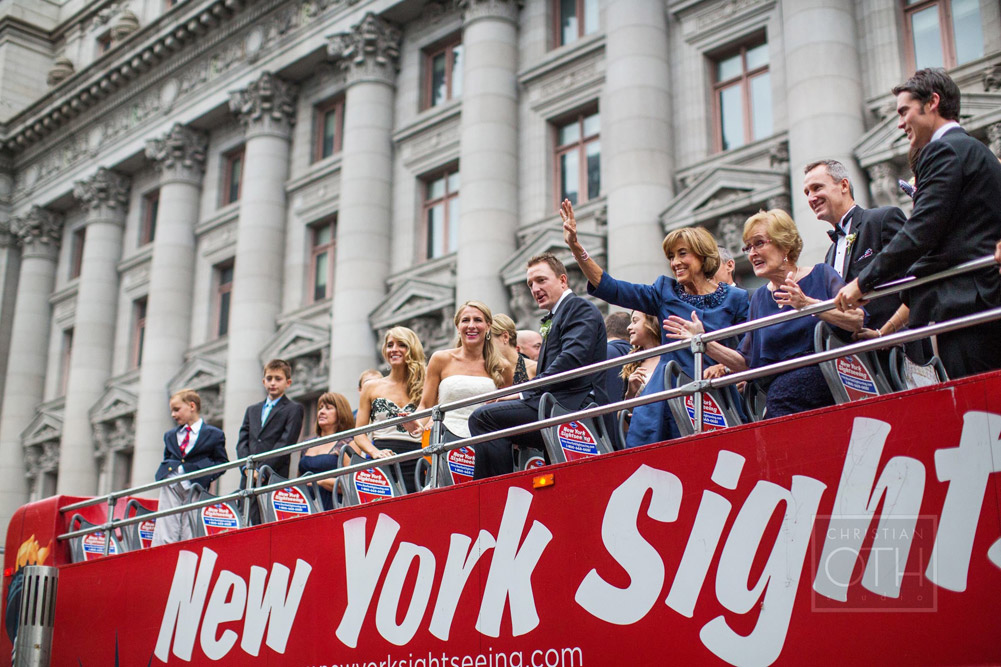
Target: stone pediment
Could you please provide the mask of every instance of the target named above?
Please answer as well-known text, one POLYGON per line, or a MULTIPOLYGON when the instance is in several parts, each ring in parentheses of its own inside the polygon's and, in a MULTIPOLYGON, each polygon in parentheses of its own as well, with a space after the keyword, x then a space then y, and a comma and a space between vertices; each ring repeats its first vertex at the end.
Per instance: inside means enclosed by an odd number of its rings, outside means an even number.
POLYGON ((702 174, 678 195, 659 217, 665 232, 682 227, 707 224, 724 215, 739 213, 767 206, 770 201, 789 196, 789 184, 787 171, 731 166, 719 166, 702 174))
POLYGON ((290 321, 283 325, 267 343, 261 353, 261 360, 262 366, 269 360, 276 358, 290 360, 305 355, 317 352, 328 347, 330 343, 330 327, 299 321, 290 321))
POLYGON ((197 390, 218 385, 225 381, 226 370, 223 364, 196 356, 187 361, 169 383, 169 391, 173 393, 184 388, 191 388, 197 390))
POLYGON ((368 317, 374 330, 380 331, 415 318, 439 312, 444 309, 454 307, 455 295, 454 287, 422 279, 413 279, 397 284, 368 317))
MULTIPOLYGON (((502 267, 500 271, 503 282, 506 286, 525 283, 526 277, 526 266, 529 259, 545 252, 552 252, 566 265, 569 271, 576 268, 576 263, 573 258, 563 239, 562 228, 546 228, 527 238, 525 242, 502 267)), ((602 235, 586 232, 578 232, 579 239, 591 256, 597 260, 605 257, 605 239, 602 235)))
POLYGON ((121 387, 113 385, 106 390, 90 411, 90 419, 92 423, 99 423, 135 413, 137 405, 137 396, 121 387))
POLYGON ((22 443, 26 446, 35 445, 39 445, 45 442, 61 439, 63 420, 61 414, 56 414, 49 412, 38 412, 21 435, 22 443))

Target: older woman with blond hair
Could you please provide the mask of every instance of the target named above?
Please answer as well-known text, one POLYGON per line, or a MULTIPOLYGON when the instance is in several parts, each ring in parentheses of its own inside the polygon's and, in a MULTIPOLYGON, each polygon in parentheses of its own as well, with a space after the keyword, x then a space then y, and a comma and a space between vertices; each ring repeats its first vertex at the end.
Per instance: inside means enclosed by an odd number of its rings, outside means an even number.
MULTIPOLYGON (((749 318, 753 320, 794 308, 799 309, 834 297, 845 283, 829 265, 799 266, 797 262, 803 246, 803 241, 794 222, 784 210, 773 209, 755 214, 745 222, 743 232, 744 248, 756 276, 769 281, 766 287, 758 289, 751 300, 749 318)), ((814 329, 819 319, 848 332, 860 331, 865 313, 857 308, 844 312, 830 310, 815 316, 803 317, 749 332, 735 351, 714 342, 708 344, 707 352, 731 370, 741 371, 807 355, 814 351, 814 329)), ((771 377, 767 387, 766 415, 770 418, 831 405, 834 400, 818 366, 808 366, 771 377)), ((686 339, 705 330, 699 317, 685 318, 673 316, 664 324, 670 338, 686 339)))
MULTIPOLYGON (((453 402, 512 385, 514 366, 498 352, 492 332, 493 317, 489 308, 483 303, 476 301, 467 301, 459 307, 454 317, 458 340, 454 348, 435 352, 429 360, 423 394, 418 410, 429 408, 437 404, 453 402)), ((446 430, 445 441, 451 441, 469 437, 468 416, 478 406, 474 405, 445 413, 443 423, 446 430)), ((412 422, 408 424, 413 434, 418 435, 432 425, 428 418, 419 422, 412 422)))
MULTIPOLYGON (((426 374, 424 349, 416 333, 409 328, 398 326, 388 330, 383 338, 382 355, 391 368, 387 376, 367 382, 362 389, 356 423, 360 427, 412 413, 420 402, 426 374)), ((400 424, 381 428, 368 434, 355 435, 354 442, 366 454, 374 458, 381 458, 421 448, 420 436, 412 434, 400 424)), ((415 461, 401 463, 401 469, 408 492, 416 491, 414 477, 415 461)))
MULTIPOLYGON (((568 200, 563 202, 560 211, 563 221, 564 239, 588 281, 587 292, 612 304, 656 316, 661 322, 672 316, 687 318, 696 317, 711 331, 742 322, 747 318, 748 294, 743 289, 724 283, 718 283, 713 279, 721 264, 717 242, 708 231, 700 227, 688 227, 671 231, 664 239, 662 247, 674 276, 660 276, 650 285, 637 284, 615 279, 591 258, 578 240, 572 204, 568 200)), ((694 375, 694 354, 686 349, 661 356, 653 382, 662 382, 664 367, 669 360, 675 360, 687 374, 694 375)), ((660 428, 651 430, 648 437, 654 442, 678 437, 678 430, 663 402, 653 404, 661 413, 660 428)), ((661 341, 668 342, 662 332, 661 341)), ((706 366, 716 362, 708 359, 706 366)))

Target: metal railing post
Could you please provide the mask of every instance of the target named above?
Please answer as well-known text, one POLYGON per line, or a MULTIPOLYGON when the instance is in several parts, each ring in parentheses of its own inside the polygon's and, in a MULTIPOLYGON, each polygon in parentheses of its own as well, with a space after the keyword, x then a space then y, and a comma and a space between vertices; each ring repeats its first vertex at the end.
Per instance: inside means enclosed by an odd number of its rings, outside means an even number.
POLYGON ((103 553, 105 557, 109 554, 110 550, 111 535, 113 528, 110 527, 114 519, 114 512, 116 504, 116 499, 113 495, 109 495, 108 501, 107 518, 106 524, 109 528, 105 528, 105 533, 103 553))
POLYGON ((703 375, 704 355, 706 348, 706 344, 702 339, 701 335, 697 335, 692 337, 691 348, 694 355, 694 380, 697 387, 693 396, 695 416, 695 432, 700 434, 703 430, 703 400, 702 385, 703 375))
POLYGON ((249 460, 244 470, 246 482, 243 492, 243 499, 244 503, 243 510, 243 522, 245 527, 250 525, 250 506, 251 502, 255 502, 256 498, 253 494, 253 487, 256 481, 255 477, 256 469, 256 461, 249 460))
POLYGON ((444 429, 443 422, 444 414, 438 405, 433 407, 432 418, 432 427, 429 440, 429 444, 432 450, 432 458, 427 488, 438 488, 439 482, 439 475, 440 455, 437 451, 444 440, 444 429))

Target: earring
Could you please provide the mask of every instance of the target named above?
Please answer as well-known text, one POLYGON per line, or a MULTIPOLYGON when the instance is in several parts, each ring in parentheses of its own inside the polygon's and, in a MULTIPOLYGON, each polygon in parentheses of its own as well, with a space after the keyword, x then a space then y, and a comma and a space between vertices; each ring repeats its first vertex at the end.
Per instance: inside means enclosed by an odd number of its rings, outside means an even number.
POLYGON ((491 332, 488 331, 485 338, 487 340, 491 340, 491 332))

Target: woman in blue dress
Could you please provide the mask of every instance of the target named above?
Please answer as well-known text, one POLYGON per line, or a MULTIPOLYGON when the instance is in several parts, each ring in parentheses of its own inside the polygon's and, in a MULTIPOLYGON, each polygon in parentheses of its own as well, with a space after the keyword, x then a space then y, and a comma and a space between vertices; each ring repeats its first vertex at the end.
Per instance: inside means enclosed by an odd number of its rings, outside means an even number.
MULTIPOLYGON (((321 395, 317 401, 317 413, 315 425, 315 437, 325 437, 346 431, 355 427, 355 420, 347 399, 339 393, 328 392, 321 395)), ((314 446, 305 451, 299 460, 298 475, 326 472, 337 468, 342 458, 348 459, 350 450, 355 449, 352 438, 348 437, 314 446)), ((318 482, 320 499, 324 510, 333 509, 332 491, 335 483, 335 478, 329 478, 318 482)))
MULTIPOLYGON (((714 276, 720 265, 718 246, 711 234, 702 227, 691 227, 674 230, 667 235, 661 245, 675 277, 661 276, 651 285, 636 284, 615 279, 593 260, 578 241, 572 204, 566 199, 560 209, 566 243, 588 281, 588 293, 615 305, 642 311, 663 321, 672 316, 688 319, 694 316, 704 323, 708 330, 716 330, 746 321, 749 295, 743 289, 715 281, 714 276)), ((678 431, 663 401, 642 407, 655 412, 659 416, 651 419, 661 427, 649 435, 656 442, 677 437, 678 431)), ((664 367, 669 360, 675 360, 690 377, 694 374, 694 354, 686 349, 662 355, 656 371, 663 389, 664 367)), ((661 333, 662 342, 668 342, 665 333, 661 333)), ((713 364, 714 360, 706 360, 706 366, 713 364)), ((734 346, 737 341, 727 341, 734 346)))
MULTIPOLYGON (((657 357, 622 365, 620 374, 626 384, 624 398, 628 399, 664 390, 663 368, 657 357)), ((633 409, 630 419, 625 443, 625 447, 633 447, 654 442, 662 427, 660 422, 662 415, 660 411, 645 405, 633 409)), ((630 323, 627 329, 631 347, 630 353, 656 347, 661 344, 661 327, 657 317, 635 310, 631 313, 630 323)))
MULTIPOLYGON (((793 221, 787 213, 779 209, 760 212, 747 220, 743 231, 744 249, 756 275, 769 281, 767 286, 756 291, 751 301, 749 318, 753 320, 793 308, 799 309, 835 297, 844 283, 834 269, 824 263, 803 267, 797 265, 803 242, 793 221)), ((710 342, 706 351, 732 371, 741 371, 807 355, 814 351, 814 329, 819 319, 848 332, 857 332, 862 328, 865 312, 857 308, 844 312, 830 310, 815 316, 803 317, 749 332, 736 351, 710 342)), ((771 377, 767 387, 766 417, 771 418, 835 404, 818 365, 790 371, 771 377)), ((670 338, 683 339, 705 330, 698 317, 686 318, 672 316, 664 325, 670 338)))

